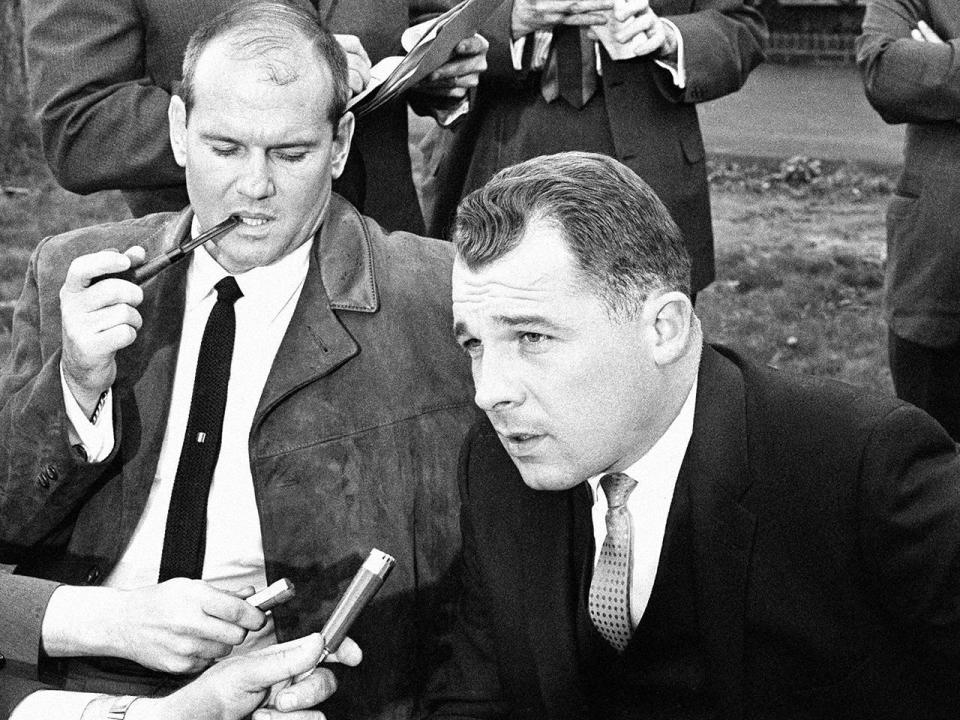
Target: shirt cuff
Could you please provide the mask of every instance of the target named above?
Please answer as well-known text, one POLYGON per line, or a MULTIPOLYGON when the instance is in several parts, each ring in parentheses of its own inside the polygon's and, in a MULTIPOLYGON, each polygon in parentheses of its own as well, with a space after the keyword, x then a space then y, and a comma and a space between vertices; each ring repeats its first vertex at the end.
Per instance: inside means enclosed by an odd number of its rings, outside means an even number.
POLYGON ((108 390, 95 423, 91 422, 74 397, 66 382, 61 364, 60 371, 62 389, 68 422, 68 434, 71 445, 80 445, 89 463, 103 462, 110 454, 114 444, 114 434, 112 406, 112 390, 108 390))
POLYGON ((522 61, 523 51, 527 40, 527 36, 522 36, 511 42, 511 55, 513 67, 514 70, 518 71, 522 70, 522 61))
POLYGON ((40 690, 29 695, 20 702, 9 716, 9 720, 49 720, 53 718, 60 720, 80 720, 88 704, 95 699, 105 697, 101 694, 61 691, 57 690, 40 690))
POLYGON ((676 25, 669 20, 664 18, 660 18, 663 23, 667 25, 673 30, 677 43, 676 53, 677 57, 676 64, 662 60, 655 60, 656 64, 670 72, 675 85, 680 89, 686 88, 686 78, 684 48, 683 38, 676 25))

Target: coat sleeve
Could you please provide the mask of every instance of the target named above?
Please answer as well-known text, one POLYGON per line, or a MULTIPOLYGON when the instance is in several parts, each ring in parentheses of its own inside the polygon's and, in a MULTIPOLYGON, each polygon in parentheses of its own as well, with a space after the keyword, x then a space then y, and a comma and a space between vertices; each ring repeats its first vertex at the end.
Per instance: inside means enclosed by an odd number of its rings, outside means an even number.
POLYGON ((742 87, 752 70, 764 60, 763 48, 767 39, 766 23, 758 10, 742 0, 697 0, 692 12, 674 15, 665 12, 664 18, 675 24, 683 39, 687 78, 686 87, 681 91, 674 85, 671 76, 665 71, 656 73, 657 85, 667 97, 682 102, 694 103, 712 100, 734 92, 742 87))
POLYGON ((25 3, 25 45, 30 91, 34 111, 40 122, 44 151, 53 173, 61 185, 72 192, 85 193, 106 189, 126 190, 183 185, 183 170, 177 166, 169 145, 167 111, 171 93, 151 81, 144 60, 144 39, 147 29, 134 0, 115 0, 91 3, 84 0, 30 0, 25 3))
POLYGON ((861 460, 859 528, 865 566, 875 585, 872 595, 908 638, 920 646, 921 654, 937 672, 947 673, 953 688, 960 686, 960 515, 960 457, 949 435, 931 418, 915 407, 903 404, 883 418, 870 435, 861 460))
MULTIPOLYGON (((931 16, 924 0, 872 0, 866 10, 861 33, 857 40, 857 60, 868 100, 887 123, 951 121, 960 118, 960 39, 954 38, 942 18, 931 16), (920 19, 926 21, 945 42, 940 44, 914 40, 909 35, 920 19)), ((960 22, 960 12, 952 22, 960 22)))
POLYGON ((54 544, 106 467, 106 463, 89 464, 70 443, 59 368, 60 356, 59 343, 43 343, 40 319, 47 314, 57 316, 55 321, 45 320, 59 329, 59 304, 50 298, 43 302, 38 267, 47 243, 42 241, 31 257, 23 290, 14 312, 10 355, 0 374, 0 563, 19 563, 28 558, 31 550, 54 544))
POLYGON ((15 707, 30 693, 46 688, 37 681, 37 667, 40 649, 42 619, 50 597, 57 587, 57 583, 14 575, 0 571, 0 628, 4 628, 0 636, 0 656, 4 659, 0 667, 0 720, 9 717, 15 707))
POLYGON ((486 618, 483 581, 477 562, 477 543, 470 514, 469 483, 469 448, 476 431, 471 431, 464 443, 460 459, 461 520, 462 550, 459 575, 461 584, 460 595, 454 629, 449 641, 447 659, 432 676, 426 701, 427 708, 433 720, 489 719, 507 717, 509 707, 500 684, 495 643, 486 618))

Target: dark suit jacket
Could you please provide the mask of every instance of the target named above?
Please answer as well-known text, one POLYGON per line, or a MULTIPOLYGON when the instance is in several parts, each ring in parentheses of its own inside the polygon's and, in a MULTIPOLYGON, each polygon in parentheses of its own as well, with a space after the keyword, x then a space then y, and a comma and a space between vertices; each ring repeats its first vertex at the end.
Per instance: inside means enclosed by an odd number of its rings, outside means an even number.
MULTIPOLYGON (((680 472, 689 486, 697 613, 708 665, 708 684, 724 718, 935 718, 956 716, 960 691, 960 464, 953 442, 933 420, 912 406, 839 383, 795 376, 751 365, 735 355, 706 347, 701 365, 692 438, 680 472)), ((441 670, 433 697, 436 718, 589 718, 591 712, 581 684, 575 626, 576 581, 570 568, 583 566, 571 553, 572 502, 585 486, 554 493, 530 490, 523 482, 488 424, 475 426, 463 448, 460 469, 465 587, 450 662, 441 670)))
MULTIPOLYGON (((451 246, 400 232, 388 235, 335 194, 313 252, 306 282, 264 388, 249 436, 250 462, 259 511, 268 581, 288 576, 297 586, 296 598, 273 612, 281 641, 318 630, 371 547, 396 555, 398 563, 383 591, 351 631, 365 651, 364 671, 348 672, 332 704, 351 717, 376 710, 401 718, 419 680, 430 634, 447 598, 447 573, 457 551, 456 449, 474 416, 466 361, 451 337, 450 288, 451 246)), ((149 258, 181 237, 190 227, 191 213, 159 215, 81 230, 44 240, 34 252, 14 318, 11 358, 0 379, 0 562, 20 562, 18 571, 74 584, 97 584, 109 573, 132 536, 149 494, 164 433, 183 313, 186 262, 173 267, 146 286, 138 341, 118 355, 114 418, 119 438, 112 456, 102 464, 87 464, 69 445, 59 373, 61 332, 58 293, 71 258, 99 248, 145 244, 149 258)))
MULTIPOLYGON (((233 4, 228 0, 29 0, 24 3, 28 72, 33 106, 40 120, 45 154, 56 179, 70 191, 84 193, 108 189, 123 189, 135 215, 180 209, 188 203, 182 169, 176 165, 168 141, 167 107, 172 87, 180 80, 183 52, 190 36, 202 23, 233 4)), ((406 104, 396 103, 359 121, 348 173, 364 173, 366 182, 356 195, 365 196, 363 211, 388 228, 423 233, 423 222, 413 184, 407 140, 406 104)), ((450 5, 444 0, 319 0, 318 13, 334 33, 357 34, 374 63, 386 56, 404 53, 398 38, 412 21, 450 5)))
MULTIPOLYGON (((693 259, 693 285, 698 291, 714 278, 713 244, 704 151, 695 104, 729 94, 741 87, 754 67, 761 62, 766 29, 760 13, 740 0, 651 0, 654 11, 674 22, 683 36, 686 56, 687 82, 685 90, 677 90, 669 73, 648 57, 615 62, 602 52, 603 114, 617 157, 650 184, 679 224, 693 259)), ((433 131, 437 147, 431 167, 436 176, 436 204, 428 219, 428 235, 442 237, 459 198, 484 184, 497 170, 533 156, 524 137, 560 132, 551 118, 553 113, 577 114, 575 109, 561 101, 549 105, 540 101, 525 107, 520 118, 508 113, 516 93, 526 102, 540 95, 539 83, 512 69, 510 19, 513 2, 508 0, 489 18, 480 32, 490 41, 487 72, 483 74, 470 115, 455 131, 438 128, 433 131)), ((577 137, 558 137, 558 150, 585 150, 577 137)))
POLYGON ((872 0, 866 11, 862 32, 857 42, 857 58, 869 100, 887 123, 907 123, 903 172, 887 213, 888 249, 886 288, 886 309, 889 326, 899 336, 927 346, 944 346, 960 342, 960 185, 960 6, 952 0, 872 0), (909 33, 922 19, 947 43, 937 44, 912 40, 909 33))
POLYGON ((9 574, 0 570, 0 718, 7 718, 16 706, 30 693, 46 688, 37 681, 37 668, 41 646, 41 627, 45 609, 57 583, 9 574))

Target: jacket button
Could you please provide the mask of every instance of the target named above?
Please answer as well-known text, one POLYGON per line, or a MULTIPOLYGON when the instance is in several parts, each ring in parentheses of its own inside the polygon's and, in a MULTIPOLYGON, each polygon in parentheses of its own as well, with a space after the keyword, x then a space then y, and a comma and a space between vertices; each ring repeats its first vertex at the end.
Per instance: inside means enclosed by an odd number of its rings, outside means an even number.
POLYGON ((101 576, 101 571, 99 567, 95 565, 89 569, 85 579, 85 584, 92 585, 97 583, 101 576))

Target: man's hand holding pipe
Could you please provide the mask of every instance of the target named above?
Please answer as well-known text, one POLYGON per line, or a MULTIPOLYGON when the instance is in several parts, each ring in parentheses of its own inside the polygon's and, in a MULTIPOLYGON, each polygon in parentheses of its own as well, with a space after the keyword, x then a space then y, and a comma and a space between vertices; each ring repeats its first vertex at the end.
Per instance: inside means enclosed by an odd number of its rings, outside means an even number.
POLYGON ((133 343, 142 324, 142 318, 136 309, 143 299, 143 291, 135 284, 119 279, 107 279, 91 285, 91 280, 99 275, 123 271, 144 261, 145 251, 140 247, 132 247, 124 253, 104 251, 78 257, 71 264, 60 292, 62 328, 62 351, 61 366, 67 387, 88 416, 93 413, 102 393, 112 385, 116 375, 116 352, 133 343))

